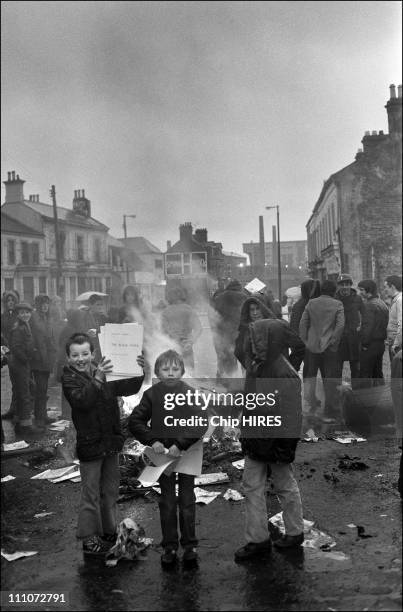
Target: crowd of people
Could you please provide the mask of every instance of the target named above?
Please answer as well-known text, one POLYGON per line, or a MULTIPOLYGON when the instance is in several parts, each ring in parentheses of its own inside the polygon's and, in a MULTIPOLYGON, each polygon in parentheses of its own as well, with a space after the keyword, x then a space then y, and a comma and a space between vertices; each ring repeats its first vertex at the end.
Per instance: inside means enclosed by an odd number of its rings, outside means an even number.
MULTIPOLYGON (((145 307, 135 286, 127 286, 123 293, 121 307, 106 312, 104 299, 96 293, 90 296, 87 304, 62 315, 59 301, 52 302, 47 295, 37 295, 33 305, 20 301, 17 292, 8 291, 3 295, 2 334, 2 365, 7 363, 12 387, 11 409, 2 417, 14 419, 16 435, 28 437, 42 432, 49 420, 47 413, 48 383, 52 375, 63 384, 62 415, 72 418, 77 434, 77 454, 81 465, 82 491, 77 536, 82 540, 84 553, 90 555, 105 555, 116 538, 118 486, 119 482, 118 455, 124 443, 119 414, 118 397, 137 393, 153 372, 160 382, 144 392, 129 420, 129 430, 141 442, 150 445, 157 454, 168 453, 174 458, 194 443, 196 439, 157 437, 152 427, 153 407, 162 401, 164 392, 184 392, 188 387, 182 379, 184 374, 193 374, 195 366, 193 346, 203 331, 197 311, 186 302, 186 294, 178 286, 167 294, 168 305, 162 308, 158 318, 145 307), (100 327, 108 322, 120 323, 137 322, 144 326, 144 348, 138 360, 144 375, 121 381, 105 382, 113 367, 107 357, 101 355, 98 337, 100 327), (172 341, 172 348, 159 354, 154 364, 155 351, 152 345, 156 326, 159 333, 172 341)), ((211 296, 209 318, 217 360, 217 377, 223 380, 242 374, 245 394, 260 392, 277 394, 281 406, 300 431, 303 398, 311 412, 316 412, 321 404, 316 393, 316 376, 320 370, 324 388, 324 418, 331 421, 340 418, 335 404, 336 388, 342 379, 344 364, 348 361, 353 389, 384 384, 383 358, 386 347, 391 362, 393 399, 396 407, 397 436, 401 439, 402 279, 395 275, 386 277, 381 298, 374 280, 362 280, 353 289, 353 279, 347 274, 340 274, 338 281, 306 279, 301 285, 300 298, 289 308, 289 322, 284 319, 281 305, 268 290, 251 295, 235 280, 211 296)), ((299 436, 250 438, 241 431, 242 448, 245 455, 243 486, 245 497, 245 545, 235 552, 236 562, 269 552, 272 545, 267 525, 265 489, 267 475, 271 477, 283 511, 285 534, 274 544, 280 548, 298 547, 304 540, 301 497, 292 467, 299 436)), ((161 493, 160 508, 163 553, 160 561, 167 567, 176 562, 179 543, 184 547, 184 561, 193 562, 196 558, 194 476, 179 474, 178 504, 175 495, 176 474, 160 476, 161 493), (178 510, 181 535, 179 540, 176 515, 178 510)))

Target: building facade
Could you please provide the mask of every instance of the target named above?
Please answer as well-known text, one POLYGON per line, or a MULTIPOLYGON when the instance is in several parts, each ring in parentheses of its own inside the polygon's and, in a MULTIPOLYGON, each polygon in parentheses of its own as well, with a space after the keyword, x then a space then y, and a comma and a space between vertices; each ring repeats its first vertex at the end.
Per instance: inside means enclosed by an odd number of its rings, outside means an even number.
POLYGON ((402 88, 392 85, 390 89, 390 98, 386 105, 389 133, 366 132, 362 140, 363 148, 359 149, 354 162, 332 175, 325 181, 318 200, 307 223, 308 253, 308 264, 311 276, 322 280, 326 278, 336 279, 340 272, 350 273, 356 283, 363 278, 376 280, 379 287, 387 274, 401 274, 401 255, 402 145, 402 88))

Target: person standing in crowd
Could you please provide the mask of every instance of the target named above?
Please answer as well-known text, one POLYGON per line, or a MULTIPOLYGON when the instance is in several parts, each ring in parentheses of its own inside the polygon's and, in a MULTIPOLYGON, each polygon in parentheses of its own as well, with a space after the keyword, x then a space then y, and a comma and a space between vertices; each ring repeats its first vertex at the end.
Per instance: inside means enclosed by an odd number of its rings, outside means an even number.
MULTIPOLYGON (((66 342, 66 351, 68 362, 63 371, 62 380, 63 392, 72 408, 72 418, 77 434, 77 455, 80 462, 81 484, 81 495, 77 534, 77 538, 82 541, 84 555, 104 555, 116 541, 117 519, 117 502, 119 491, 119 453, 123 447, 124 437, 121 428, 117 396, 129 396, 138 392, 143 382, 143 376, 128 379, 106 382, 105 375, 112 371, 113 365, 107 358, 102 358, 98 364, 94 364, 94 348, 91 338, 86 334, 75 334, 66 342)), ((143 368, 143 357, 139 356, 136 361, 143 368)))
POLYGON ((347 274, 340 274, 337 283, 337 287, 336 298, 342 302, 344 310, 344 328, 337 353, 337 357, 338 377, 341 383, 344 362, 349 360, 350 368, 352 389, 356 388, 359 384, 360 342, 360 338, 359 334, 364 305, 361 296, 357 294, 356 290, 352 288, 353 282, 352 277, 347 274))
POLYGON ((384 290, 386 297, 391 300, 390 304, 389 321, 387 331, 387 343, 391 362, 396 352, 397 352, 402 348, 402 278, 396 275, 391 275, 386 278, 384 284, 384 290))
POLYGON ((57 351, 52 328, 49 309, 50 305, 50 300, 48 296, 44 294, 39 294, 34 301, 35 310, 32 314, 30 323, 35 349, 33 358, 31 362, 31 367, 34 384, 34 408, 35 426, 43 428, 52 421, 47 415, 47 397, 49 378, 50 374, 55 365, 57 351))
POLYGON ((185 303, 185 296, 183 290, 179 287, 175 287, 168 292, 167 299, 169 304, 163 311, 161 315, 161 328, 162 332, 175 341, 184 360, 185 368, 189 373, 193 373, 194 367, 194 359, 193 346, 200 336, 202 332, 202 326, 199 318, 195 310, 189 305, 185 303))
POLYGON ((243 477, 243 491, 245 495, 245 533, 246 545, 235 551, 235 561, 241 562, 270 552, 272 545, 268 528, 266 496, 267 477, 270 476, 282 508, 286 534, 273 543, 281 550, 300 546, 304 540, 302 504, 299 488, 294 476, 292 467, 301 427, 302 410, 301 403, 301 383, 298 375, 284 355, 287 345, 287 326, 277 319, 260 319, 250 324, 253 352, 253 358, 248 366, 245 384, 245 393, 275 393, 277 410, 281 411, 283 424, 288 423, 284 431, 288 430, 294 437, 274 438, 270 437, 262 438, 249 437, 246 427, 241 432, 241 442, 245 458, 243 477))
MULTIPOLYGON (((150 445, 156 454, 163 454, 168 452, 172 458, 180 456, 181 452, 187 449, 198 440, 184 436, 173 438, 158 436, 158 432, 153 431, 153 416, 164 413, 165 394, 187 394, 191 388, 183 382, 182 377, 185 371, 184 361, 176 351, 169 350, 159 355, 155 363, 154 371, 160 382, 146 390, 139 405, 135 407, 128 421, 129 430, 141 443, 150 445)), ((179 544, 177 525, 178 521, 177 513, 179 509, 179 522, 181 533, 180 542, 184 550, 183 561, 187 563, 197 563, 197 556, 196 547, 198 543, 195 530, 196 507, 194 489, 194 476, 190 474, 178 473, 173 472, 169 475, 163 473, 159 478, 161 493, 159 504, 163 553, 161 557, 162 566, 171 566, 176 563, 179 544), (178 494, 176 494, 176 480, 178 476, 178 494)), ((191 414, 191 408, 186 405, 174 415, 184 419, 191 414)))
POLYGON ((330 280, 324 280, 320 286, 321 295, 316 298, 309 300, 302 315, 299 328, 299 335, 306 347, 305 358, 307 362, 306 377, 316 380, 318 369, 320 369, 325 391, 325 400, 324 417, 332 419, 340 417, 335 405, 338 370, 337 352, 344 327, 344 313, 343 304, 335 298, 336 290, 336 284, 330 280))
POLYGON ((123 304, 119 309, 118 316, 118 323, 131 323, 136 322, 143 326, 143 353, 145 360, 145 378, 146 382, 149 382, 151 374, 149 350, 152 333, 152 328, 150 315, 143 302, 138 288, 132 285, 127 285, 123 290, 122 298, 123 304))
POLYGON ((379 297, 376 283, 371 279, 359 281, 358 287, 361 297, 364 301, 364 308, 362 314, 360 336, 361 343, 360 358, 360 387, 381 385, 384 384, 383 371, 383 357, 389 317, 389 310, 385 303, 379 297))
POLYGON ((17 320, 10 332, 10 353, 9 357, 10 371, 13 378, 13 384, 16 391, 16 419, 15 432, 17 436, 27 437, 41 433, 43 430, 33 426, 32 419, 33 397, 32 390, 31 363, 34 358, 35 352, 34 340, 32 334, 30 324, 31 315, 33 310, 30 304, 21 302, 16 305, 17 320))
POLYGON ((100 331, 100 327, 106 323, 108 319, 105 313, 105 305, 103 297, 95 293, 88 298, 88 310, 82 310, 85 329, 86 333, 92 338, 94 345, 94 349, 95 359, 99 362, 101 358, 101 354, 98 336, 100 331))
MULTIPOLYGON (((17 312, 15 307, 19 301, 19 297, 17 292, 13 290, 10 290, 3 293, 3 311, 1 317, 1 333, 4 345, 9 349, 10 335, 11 331, 17 320, 17 312)), ((8 411, 2 415, 1 419, 12 420, 16 415, 16 393, 15 386, 13 382, 15 379, 11 371, 11 364, 8 362, 9 373, 12 391, 12 397, 10 406, 8 411)))
POLYGON ((217 357, 217 378, 231 377, 237 371, 237 361, 234 353, 241 313, 241 308, 247 297, 239 281, 235 280, 228 283, 224 290, 218 289, 212 299, 210 315, 210 324, 213 335, 213 342, 217 357))
POLYGON ((253 358, 252 354, 250 334, 250 324, 258 320, 265 319, 276 319, 276 316, 273 312, 267 305, 267 301, 262 294, 257 293, 246 299, 242 305, 240 316, 240 321, 238 331, 238 335, 236 339, 234 354, 244 369, 248 369, 250 360, 253 358))

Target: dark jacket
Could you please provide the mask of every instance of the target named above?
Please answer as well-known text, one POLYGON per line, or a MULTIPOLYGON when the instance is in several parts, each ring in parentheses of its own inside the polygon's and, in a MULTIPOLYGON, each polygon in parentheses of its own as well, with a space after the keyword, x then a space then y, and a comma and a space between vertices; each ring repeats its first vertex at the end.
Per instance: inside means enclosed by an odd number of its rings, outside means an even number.
POLYGON ((243 367, 247 369, 247 361, 249 350, 250 337, 249 332, 249 326, 251 322, 249 311, 251 303, 259 306, 264 319, 276 319, 276 316, 273 312, 267 305, 265 298, 262 294, 257 293, 244 300, 240 313, 240 320, 238 330, 238 335, 236 339, 234 354, 243 367))
POLYGON ((361 323, 361 319, 364 309, 364 302, 353 288, 349 296, 342 296, 339 291, 335 294, 336 299, 342 302, 344 310, 344 328, 338 351, 340 359, 344 361, 355 361, 359 360, 359 330, 361 323))
POLYGON ((367 347, 372 341, 382 341, 386 339, 387 335, 387 328, 389 317, 389 310, 387 306, 377 295, 367 300, 362 311, 362 318, 360 335, 362 346, 367 347))
POLYGON ((33 312, 31 317, 30 324, 35 347, 34 357, 31 364, 33 370, 44 371, 51 372, 55 365, 57 351, 55 343, 49 313, 44 314, 40 312, 33 312))
POLYGON ((320 285, 319 281, 312 279, 307 279, 301 283, 301 298, 295 302, 295 303, 292 307, 290 321, 290 326, 293 331, 299 334, 299 326, 302 315, 307 304, 309 300, 319 296, 320 294, 320 285))
MULTIPOLYGON (((275 409, 275 414, 282 417, 282 432, 291 431, 298 437, 262 438, 248 438, 244 436, 241 440, 243 451, 253 459, 264 462, 273 463, 277 462, 292 463, 295 458, 295 452, 301 429, 302 416, 301 383, 299 376, 283 354, 287 341, 286 328, 283 321, 266 319, 257 321, 250 326, 254 356, 253 365, 249 371, 245 386, 245 392, 276 393, 277 397, 275 409)), ((247 430, 243 432, 247 435, 247 430)))
POLYGON ((92 365, 90 374, 83 373, 71 366, 64 366, 62 381, 63 392, 72 409, 72 419, 77 432, 77 455, 80 461, 90 461, 99 459, 106 455, 117 453, 123 448, 124 436, 121 429, 119 408, 116 396, 129 396, 138 392, 141 387, 144 377, 140 377, 101 383, 94 379, 96 367, 92 365))
POLYGON ((8 347, 11 330, 17 320, 17 315, 15 310, 7 310, 7 301, 9 297, 13 298, 16 305, 19 301, 18 295, 14 291, 10 290, 3 293, 3 311, 1 315, 1 333, 5 342, 8 347))
MULTIPOLYGON (((197 438, 169 438, 156 435, 152 428, 156 426, 157 415, 164 415, 164 399, 165 393, 182 393, 186 394, 187 390, 195 391, 181 380, 173 387, 169 387, 162 382, 157 383, 145 391, 139 405, 135 407, 128 421, 128 427, 130 432, 142 443, 151 446, 154 442, 159 441, 167 448, 174 444, 181 450, 185 450, 197 441, 197 438), (155 419, 153 424, 153 412, 155 419)), ((185 418, 191 414, 190 408, 184 405, 181 410, 177 408, 174 416, 180 418, 185 418)))
POLYGON ((244 291, 240 283, 234 282, 228 285, 225 290, 217 294, 214 299, 212 305, 218 316, 213 318, 213 324, 218 333, 233 337, 235 339, 240 322, 241 308, 248 296, 244 291))
POLYGON ((30 325, 23 322, 18 319, 11 330, 9 339, 10 359, 16 366, 19 362, 25 364, 30 364, 34 358, 35 352, 35 347, 30 325))

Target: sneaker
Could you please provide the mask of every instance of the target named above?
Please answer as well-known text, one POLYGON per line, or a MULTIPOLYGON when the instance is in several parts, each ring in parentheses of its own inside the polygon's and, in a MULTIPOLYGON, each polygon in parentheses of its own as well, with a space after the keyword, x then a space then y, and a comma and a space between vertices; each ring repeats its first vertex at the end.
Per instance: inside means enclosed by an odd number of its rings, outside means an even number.
POLYGON ((88 538, 83 541, 83 553, 86 555, 103 556, 109 551, 110 547, 107 543, 102 541, 102 540, 97 534, 88 538))
POLYGON ((289 548, 293 548, 301 546, 304 540, 304 534, 303 533, 294 536, 286 535, 282 535, 278 540, 274 541, 274 545, 278 548, 282 549, 289 548))
POLYGON ((177 554, 175 550, 168 548, 166 548, 161 556, 161 564, 166 567, 174 565, 177 560, 177 554))
POLYGON ((184 551, 183 557, 182 559, 184 563, 189 563, 189 564, 193 563, 197 563, 198 561, 197 549, 192 547, 186 547, 184 551))
POLYGON ((272 545, 271 539, 269 539, 259 543, 254 543, 250 542, 236 551, 234 556, 236 561, 242 561, 256 556, 260 556, 267 553, 271 553, 272 545))

